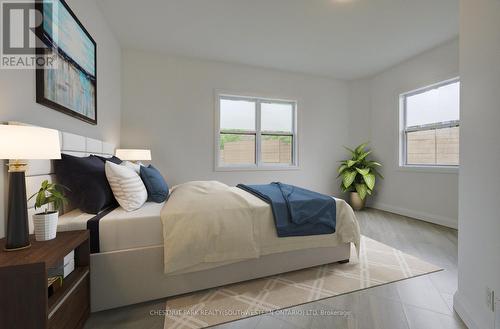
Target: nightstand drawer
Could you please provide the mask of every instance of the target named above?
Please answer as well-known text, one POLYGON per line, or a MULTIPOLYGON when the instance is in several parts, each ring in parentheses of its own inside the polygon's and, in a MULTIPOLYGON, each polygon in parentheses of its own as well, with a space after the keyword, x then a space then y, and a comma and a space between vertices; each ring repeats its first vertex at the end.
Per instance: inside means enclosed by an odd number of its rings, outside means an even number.
POLYGON ((79 279, 65 297, 58 303, 54 306, 54 310, 49 314, 48 327, 50 329, 74 329, 82 327, 90 312, 90 276, 88 271, 80 280, 79 279))

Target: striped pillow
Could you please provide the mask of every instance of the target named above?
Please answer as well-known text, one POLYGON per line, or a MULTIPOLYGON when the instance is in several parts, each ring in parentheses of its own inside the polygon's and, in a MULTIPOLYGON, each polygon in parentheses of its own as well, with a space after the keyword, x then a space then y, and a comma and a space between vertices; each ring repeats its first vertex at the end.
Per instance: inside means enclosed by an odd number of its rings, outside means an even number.
POLYGON ((141 178, 134 170, 122 165, 115 164, 109 161, 106 161, 105 168, 105 173, 114 195, 121 207, 127 211, 132 211, 140 208, 147 200, 147 191, 141 178))

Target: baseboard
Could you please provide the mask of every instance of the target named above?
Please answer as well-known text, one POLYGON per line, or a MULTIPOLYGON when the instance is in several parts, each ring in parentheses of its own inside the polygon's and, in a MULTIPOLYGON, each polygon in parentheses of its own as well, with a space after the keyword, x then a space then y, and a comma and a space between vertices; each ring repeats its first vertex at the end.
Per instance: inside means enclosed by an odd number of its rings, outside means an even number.
POLYGON ((457 290, 453 297, 453 307, 456 312, 460 317, 465 324, 469 329, 493 329, 493 324, 489 325, 486 323, 484 319, 478 319, 481 323, 476 322, 471 316, 469 311, 471 308, 468 302, 463 298, 461 294, 457 290))
POLYGON ((446 217, 408 209, 394 206, 382 203, 375 202, 375 203, 369 205, 369 207, 401 215, 409 217, 440 225, 455 229, 458 229, 458 220, 456 219, 446 217))

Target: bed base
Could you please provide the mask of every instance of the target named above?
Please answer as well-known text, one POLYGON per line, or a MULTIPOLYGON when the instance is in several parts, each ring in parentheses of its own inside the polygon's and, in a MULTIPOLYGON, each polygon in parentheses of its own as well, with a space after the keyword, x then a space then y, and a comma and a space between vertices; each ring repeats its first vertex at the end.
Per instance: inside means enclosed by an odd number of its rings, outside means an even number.
POLYGON ((91 311, 94 312, 182 294, 229 284, 268 276, 335 262, 348 262, 350 255, 350 243, 333 247, 308 249, 263 256, 257 259, 248 260, 215 268, 191 273, 175 275, 164 275, 163 270, 163 246, 157 246, 101 253, 91 255, 91 311))

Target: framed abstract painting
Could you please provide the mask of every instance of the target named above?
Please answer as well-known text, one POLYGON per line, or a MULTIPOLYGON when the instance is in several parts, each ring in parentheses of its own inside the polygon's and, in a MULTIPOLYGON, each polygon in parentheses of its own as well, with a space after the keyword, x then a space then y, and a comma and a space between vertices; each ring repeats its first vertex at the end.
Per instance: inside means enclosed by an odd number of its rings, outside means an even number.
POLYGON ((55 56, 57 64, 54 68, 40 68, 36 70, 36 99, 38 103, 85 121, 92 124, 97 124, 97 69, 96 58, 97 50, 96 43, 89 33, 84 27, 70 8, 63 0, 36 2, 38 12, 42 14, 42 23, 37 26, 36 34, 43 42, 45 49, 37 50, 38 54, 41 52, 50 53, 55 56))

